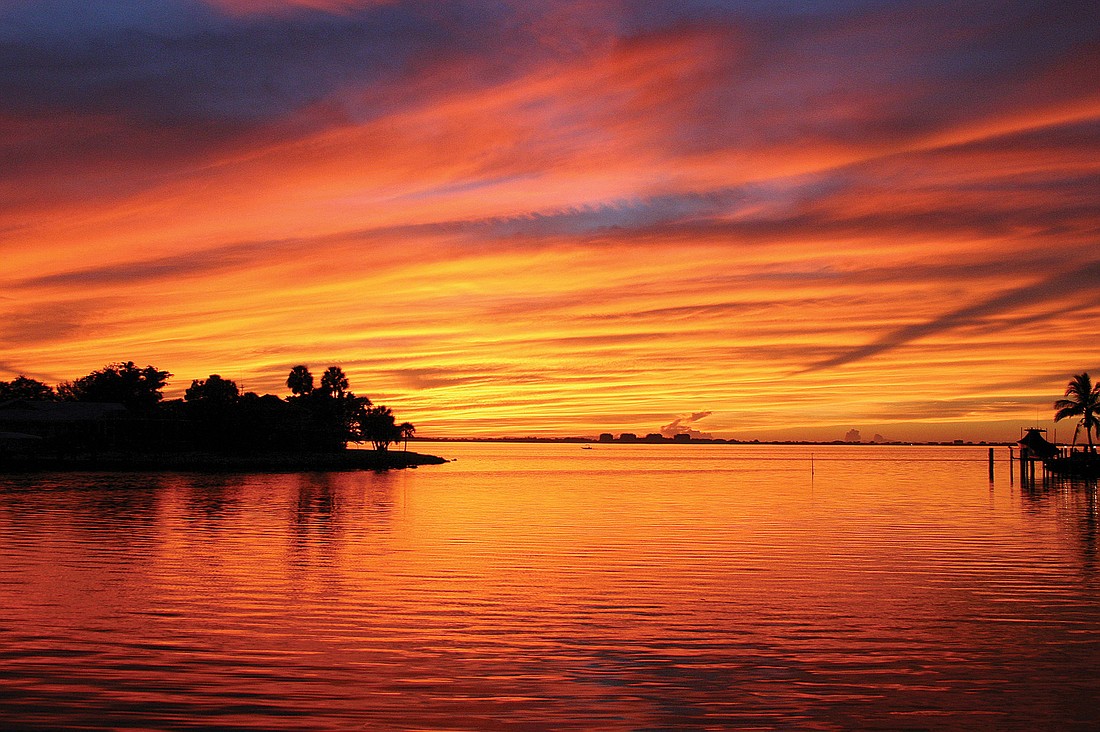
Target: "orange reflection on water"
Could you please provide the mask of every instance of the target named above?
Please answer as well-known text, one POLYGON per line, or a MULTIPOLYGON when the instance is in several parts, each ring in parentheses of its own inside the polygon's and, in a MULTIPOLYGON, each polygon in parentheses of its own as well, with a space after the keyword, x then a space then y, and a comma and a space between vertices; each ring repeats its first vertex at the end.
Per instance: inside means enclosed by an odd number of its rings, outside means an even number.
POLYGON ((1097 686, 1092 669, 1100 633, 1095 593, 1096 495, 1074 487, 1021 494, 1000 471, 990 488, 982 451, 970 448, 656 446, 447 444, 432 447, 458 461, 437 468, 380 474, 201 477, 80 476, 8 479, 0 489, 0 553, 8 663, 0 681, 15 692, 9 711, 20 722, 72 726, 89 714, 111 723, 124 719, 164 728, 198 723, 268 729, 453 726, 459 721, 478 728, 687 728, 703 725, 891 726, 934 709, 945 723, 1072 724, 1088 717, 1097 686))

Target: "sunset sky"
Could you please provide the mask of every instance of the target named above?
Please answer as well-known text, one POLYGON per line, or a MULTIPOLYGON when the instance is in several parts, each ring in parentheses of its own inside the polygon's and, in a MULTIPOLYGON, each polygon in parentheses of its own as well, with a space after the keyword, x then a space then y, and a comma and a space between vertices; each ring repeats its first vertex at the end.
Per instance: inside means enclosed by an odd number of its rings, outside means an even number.
POLYGON ((852 428, 891 439, 1005 439, 1039 418, 1045 427, 1071 373, 1100 370, 1100 9, 1096 2, 680 1, 675 2, 358 0, 0 0, 0 380, 22 373, 52 383, 81 376, 112 361, 131 360, 171 371, 170 397, 215 371, 251 390, 283 394, 291 365, 343 366, 355 390, 391 407, 425 436, 568 435, 692 429, 719 437, 836 439, 852 428))

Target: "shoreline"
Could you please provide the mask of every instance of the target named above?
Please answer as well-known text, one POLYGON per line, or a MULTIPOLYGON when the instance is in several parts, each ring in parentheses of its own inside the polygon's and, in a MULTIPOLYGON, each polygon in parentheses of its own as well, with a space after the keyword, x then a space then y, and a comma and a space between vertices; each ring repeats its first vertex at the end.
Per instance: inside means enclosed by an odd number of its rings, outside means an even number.
POLYGON ((109 454, 62 458, 38 456, 23 456, 0 459, 0 475, 51 472, 185 472, 208 473, 268 473, 378 471, 397 469, 416 468, 422 465, 437 465, 450 462, 441 457, 413 452, 397 451, 378 452, 371 450, 346 450, 338 453, 288 453, 241 455, 228 455, 198 452, 178 453, 109 454))
POLYGON ((641 437, 635 440, 624 441, 617 439, 608 441, 585 437, 417 437, 409 440, 410 444, 423 443, 484 443, 626 445, 714 445, 747 446, 773 445, 780 446, 799 446, 906 447, 917 446, 940 447, 1005 447, 1017 445, 1016 441, 916 441, 850 442, 841 440, 825 441, 799 440, 739 440, 716 438, 684 440, 666 439, 658 440, 641 437))

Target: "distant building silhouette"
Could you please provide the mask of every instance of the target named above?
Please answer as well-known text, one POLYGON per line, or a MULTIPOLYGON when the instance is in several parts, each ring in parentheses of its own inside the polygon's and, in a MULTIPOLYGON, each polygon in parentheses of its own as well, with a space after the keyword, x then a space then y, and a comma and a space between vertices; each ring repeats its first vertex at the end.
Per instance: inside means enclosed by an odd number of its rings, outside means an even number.
POLYGON ((614 442, 614 435, 611 433, 601 433, 598 438, 600 443, 610 442, 614 442))
POLYGON ((636 434, 627 432, 628 433, 621 433, 619 436, 619 442, 630 443, 637 442, 638 438, 636 434))

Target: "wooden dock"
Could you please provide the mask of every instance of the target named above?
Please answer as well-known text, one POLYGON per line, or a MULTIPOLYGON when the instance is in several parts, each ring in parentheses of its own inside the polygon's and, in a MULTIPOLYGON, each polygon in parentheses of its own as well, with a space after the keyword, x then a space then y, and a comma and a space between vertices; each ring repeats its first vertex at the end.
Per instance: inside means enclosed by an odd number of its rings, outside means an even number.
MULTIPOLYGON (((1100 458, 1095 451, 1080 450, 1048 442, 1043 436, 1045 430, 1038 428, 1028 428, 1017 444, 1018 453, 1010 446, 1010 466, 1014 461, 1018 463, 1020 485, 1026 487, 1036 487, 1037 473, 1042 485, 1047 485, 1054 480, 1069 479, 1079 479, 1094 480, 1100 476, 1100 458)), ((992 476, 992 454, 990 468, 992 476)))

